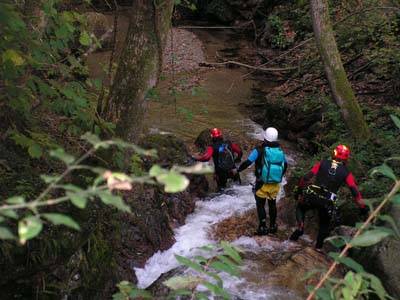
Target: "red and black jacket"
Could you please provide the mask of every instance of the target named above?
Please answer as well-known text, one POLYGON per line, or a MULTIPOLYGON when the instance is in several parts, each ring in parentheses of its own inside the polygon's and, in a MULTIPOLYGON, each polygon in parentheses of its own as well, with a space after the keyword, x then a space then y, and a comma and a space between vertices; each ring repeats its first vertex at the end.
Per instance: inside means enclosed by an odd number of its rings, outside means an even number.
POLYGON ((307 174, 300 180, 299 185, 300 188, 304 188, 315 175, 315 185, 319 186, 324 188, 330 192, 336 194, 340 187, 345 184, 349 187, 352 194, 357 205, 362 208, 366 206, 359 191, 354 177, 352 173, 348 170, 347 166, 343 163, 332 160, 324 159, 324 160, 317 162, 307 174))
POLYGON ((228 141, 224 141, 221 139, 217 139, 213 144, 207 147, 205 151, 201 156, 196 157, 194 158, 198 161, 204 162, 208 161, 212 158, 213 158, 214 164, 217 168, 218 160, 218 152, 217 150, 221 144, 228 144, 228 146, 232 152, 236 154, 236 158, 237 160, 241 160, 243 153, 240 147, 236 144, 228 141))

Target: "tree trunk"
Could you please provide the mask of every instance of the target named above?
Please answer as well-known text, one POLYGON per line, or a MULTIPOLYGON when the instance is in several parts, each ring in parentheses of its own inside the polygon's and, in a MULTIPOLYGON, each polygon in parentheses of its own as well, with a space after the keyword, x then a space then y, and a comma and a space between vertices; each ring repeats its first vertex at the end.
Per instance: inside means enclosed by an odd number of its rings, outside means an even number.
POLYGON ((156 85, 162 66, 162 50, 165 43, 167 34, 170 28, 174 0, 165 0, 161 1, 153 0, 135 0, 130 12, 130 21, 126 39, 124 44, 124 48, 121 54, 117 70, 109 96, 101 110, 101 115, 108 121, 116 124, 116 135, 130 142, 135 142, 142 128, 142 123, 145 111, 145 97, 147 92, 156 85))
POLYGON ((338 49, 330 20, 329 11, 328 0, 310 0, 311 4, 311 11, 316 42, 323 62, 325 71, 333 97, 337 104, 340 108, 342 116, 347 126, 351 131, 354 138, 358 141, 367 140, 370 136, 370 131, 367 125, 350 83, 345 72, 338 49))

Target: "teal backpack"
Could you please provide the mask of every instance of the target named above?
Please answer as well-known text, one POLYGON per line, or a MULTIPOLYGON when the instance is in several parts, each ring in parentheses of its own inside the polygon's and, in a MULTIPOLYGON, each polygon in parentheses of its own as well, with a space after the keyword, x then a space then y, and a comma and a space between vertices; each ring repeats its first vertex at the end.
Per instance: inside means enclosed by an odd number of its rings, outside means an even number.
POLYGON ((262 153, 262 163, 261 176, 260 178, 263 183, 280 183, 282 180, 284 169, 285 163, 286 161, 284 153, 280 147, 275 147, 271 148, 269 147, 265 147, 262 153))

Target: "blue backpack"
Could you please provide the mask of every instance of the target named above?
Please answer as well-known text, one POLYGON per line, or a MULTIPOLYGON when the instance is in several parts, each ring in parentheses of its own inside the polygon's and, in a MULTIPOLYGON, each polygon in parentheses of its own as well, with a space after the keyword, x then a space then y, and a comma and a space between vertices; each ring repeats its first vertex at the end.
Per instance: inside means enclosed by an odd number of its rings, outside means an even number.
POLYGON ((280 183, 282 180, 284 168, 286 160, 285 155, 280 147, 274 147, 272 148, 268 147, 264 147, 262 154, 262 163, 261 174, 260 178, 263 183, 280 183))

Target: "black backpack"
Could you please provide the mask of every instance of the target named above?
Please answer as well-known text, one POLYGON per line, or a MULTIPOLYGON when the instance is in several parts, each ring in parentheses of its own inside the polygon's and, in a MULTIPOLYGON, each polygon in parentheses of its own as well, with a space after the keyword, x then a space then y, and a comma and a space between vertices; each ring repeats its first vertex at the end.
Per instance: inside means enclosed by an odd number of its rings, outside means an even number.
POLYGON ((235 168, 234 157, 230 144, 231 143, 224 143, 226 142, 219 144, 213 149, 217 152, 217 165, 216 167, 226 172, 228 172, 235 168))

